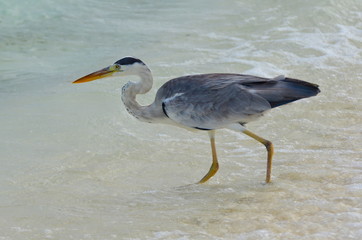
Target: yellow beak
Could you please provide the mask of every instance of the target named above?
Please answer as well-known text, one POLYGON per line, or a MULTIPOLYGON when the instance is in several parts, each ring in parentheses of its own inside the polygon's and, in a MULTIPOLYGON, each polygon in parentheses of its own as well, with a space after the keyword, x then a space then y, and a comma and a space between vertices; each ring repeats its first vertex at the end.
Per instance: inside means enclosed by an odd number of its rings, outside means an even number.
POLYGON ((72 83, 82 83, 91 81, 107 77, 112 75, 115 71, 114 67, 112 66, 108 67, 107 67, 100 70, 87 75, 76 80, 72 83))

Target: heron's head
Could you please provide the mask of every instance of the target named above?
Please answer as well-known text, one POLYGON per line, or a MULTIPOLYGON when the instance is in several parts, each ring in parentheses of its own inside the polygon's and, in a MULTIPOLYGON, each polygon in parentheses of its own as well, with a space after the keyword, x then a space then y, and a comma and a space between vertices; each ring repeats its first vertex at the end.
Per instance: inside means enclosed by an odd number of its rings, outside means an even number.
POLYGON ((124 57, 113 64, 109 66, 95 72, 89 74, 74 81, 73 83, 80 83, 87 82, 99 79, 113 76, 117 76, 136 75, 143 71, 148 70, 149 70, 147 66, 139 59, 132 57, 124 57))

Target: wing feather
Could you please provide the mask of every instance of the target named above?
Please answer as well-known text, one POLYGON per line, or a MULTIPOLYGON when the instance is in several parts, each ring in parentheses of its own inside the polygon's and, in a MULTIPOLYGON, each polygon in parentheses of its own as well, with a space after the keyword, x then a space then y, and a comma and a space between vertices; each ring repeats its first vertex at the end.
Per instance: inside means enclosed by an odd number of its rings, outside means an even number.
POLYGON ((259 116, 265 111, 271 108, 269 102, 260 96, 251 92, 240 83, 240 75, 227 74, 215 76, 212 73, 207 75, 200 75, 188 76, 172 80, 162 87, 157 95, 162 101, 163 110, 169 118, 178 123, 189 127, 201 129, 214 129, 221 128, 230 124, 238 122, 246 123, 259 116), (234 78, 237 76, 238 81, 234 78))

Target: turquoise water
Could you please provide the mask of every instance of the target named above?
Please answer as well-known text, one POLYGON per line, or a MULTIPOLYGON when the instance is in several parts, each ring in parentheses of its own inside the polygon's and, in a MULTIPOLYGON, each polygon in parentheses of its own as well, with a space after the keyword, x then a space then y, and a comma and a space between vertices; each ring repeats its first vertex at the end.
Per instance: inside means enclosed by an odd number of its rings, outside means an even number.
POLYGON ((310 239, 358 239, 362 237, 361 183, 362 97, 362 2, 349 0, 295 1, 122 1, 18 1, 0 1, 0 239, 310 239), (153 71, 155 82, 151 92, 138 98, 143 105, 152 102, 157 88, 170 78, 193 73, 231 72, 273 77, 282 74, 320 84, 321 95, 273 110, 263 118, 248 125, 249 129, 272 141, 275 146, 273 184, 264 185, 265 163, 265 149, 256 142, 239 133, 225 130, 218 132, 216 141, 221 169, 210 182, 202 185, 187 185, 199 180, 208 170, 211 160, 208 138, 204 133, 193 133, 169 126, 143 124, 127 114, 120 100, 119 92, 126 80, 114 79, 76 85, 70 84, 73 80, 110 64, 124 56, 140 57, 153 71))

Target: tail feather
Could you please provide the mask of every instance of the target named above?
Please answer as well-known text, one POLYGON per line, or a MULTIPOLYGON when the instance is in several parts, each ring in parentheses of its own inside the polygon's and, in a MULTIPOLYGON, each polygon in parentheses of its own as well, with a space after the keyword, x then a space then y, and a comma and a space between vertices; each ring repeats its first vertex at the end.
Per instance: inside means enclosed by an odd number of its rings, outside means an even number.
POLYGON ((251 84, 254 86, 250 86, 250 82, 247 86, 252 88, 255 93, 261 96, 267 100, 270 104, 272 108, 280 106, 301 99, 311 97, 317 95, 320 91, 318 85, 304 81, 296 79, 288 78, 275 78, 275 79, 261 83, 251 84))

